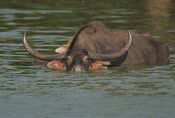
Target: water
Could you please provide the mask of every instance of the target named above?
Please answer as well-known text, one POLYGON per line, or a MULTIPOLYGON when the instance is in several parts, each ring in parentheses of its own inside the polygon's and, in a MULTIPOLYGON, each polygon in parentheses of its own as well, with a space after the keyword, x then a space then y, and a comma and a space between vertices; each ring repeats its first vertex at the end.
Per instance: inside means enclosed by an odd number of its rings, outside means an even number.
POLYGON ((175 100, 175 24, 174 20, 175 16, 175 2, 172 0, 157 0, 156 3, 152 0, 146 0, 138 1, 132 0, 128 1, 118 0, 104 0, 98 1, 88 0, 73 1, 58 0, 49 1, 15 0, 1 0, 0 7, 0 66, 0 118, 87 118, 161 118, 174 118, 175 100), (72 73, 58 72, 47 69, 44 65, 36 63, 36 60, 25 51, 22 45, 22 38, 24 31, 28 31, 28 37, 35 48, 46 53, 53 53, 53 50, 60 45, 66 43, 82 25, 83 25, 95 20, 102 21, 110 27, 140 32, 150 32, 157 40, 162 41, 168 44, 171 51, 170 64, 148 66, 144 65, 132 66, 124 66, 112 68, 92 73, 72 73))

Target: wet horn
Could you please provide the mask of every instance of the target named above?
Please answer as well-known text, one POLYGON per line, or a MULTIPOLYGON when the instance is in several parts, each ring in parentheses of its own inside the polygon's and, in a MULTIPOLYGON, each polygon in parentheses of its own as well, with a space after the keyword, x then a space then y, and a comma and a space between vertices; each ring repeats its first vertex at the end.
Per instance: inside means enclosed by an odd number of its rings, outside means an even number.
POLYGON ((65 56, 66 55, 60 54, 47 55, 39 52, 31 47, 27 40, 26 35, 27 32, 25 32, 23 38, 23 44, 25 48, 29 53, 30 54, 36 58, 42 60, 46 61, 59 60, 63 59, 65 56))
POLYGON ((128 43, 125 45, 126 46, 122 48, 119 52, 110 54, 101 54, 93 53, 89 52, 89 55, 91 59, 105 61, 113 60, 120 57, 126 53, 130 47, 132 43, 132 37, 130 32, 128 30, 129 39, 128 43))

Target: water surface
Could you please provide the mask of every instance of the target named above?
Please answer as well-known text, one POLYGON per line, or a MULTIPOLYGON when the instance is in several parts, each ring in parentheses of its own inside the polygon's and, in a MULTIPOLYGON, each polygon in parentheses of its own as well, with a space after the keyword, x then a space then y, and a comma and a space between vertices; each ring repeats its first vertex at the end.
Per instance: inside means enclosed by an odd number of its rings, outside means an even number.
POLYGON ((175 107, 175 31, 175 4, 173 0, 157 0, 156 2, 152 0, 144 0, 140 1, 130 0, 126 1, 120 0, 100 0, 102 1, 84 0, 77 1, 75 0, 67 1, 63 0, 43 1, 39 0, 35 1, 29 0, 1 0, 0 7, 0 66, 0 116, 3 118, 76 118, 150 118, 173 118, 175 115, 174 111, 175 107), (36 60, 25 51, 22 45, 22 37, 24 32, 28 30, 28 37, 32 45, 40 51, 47 53, 53 53, 54 49, 60 45, 66 43, 82 25, 83 25, 95 20, 101 21, 112 28, 116 28, 140 32, 148 32, 152 34, 155 39, 166 43, 169 47, 171 51, 170 64, 160 65, 153 65, 123 66, 111 68, 92 73, 75 73, 57 72, 47 69, 44 65, 36 63, 36 60))

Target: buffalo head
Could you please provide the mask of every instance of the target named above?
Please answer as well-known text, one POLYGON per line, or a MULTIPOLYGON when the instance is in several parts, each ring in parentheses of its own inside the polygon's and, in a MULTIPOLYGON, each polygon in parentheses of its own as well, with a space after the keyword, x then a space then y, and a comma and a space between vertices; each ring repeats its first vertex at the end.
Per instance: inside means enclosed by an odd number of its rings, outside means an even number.
MULTIPOLYGON (((103 66, 107 66, 110 65, 110 61, 111 61, 120 57, 126 53, 131 45, 132 41, 131 33, 129 31, 128 33, 128 39, 129 39, 125 46, 119 51, 114 53, 108 54, 104 54, 92 52, 90 52, 86 49, 82 48, 78 49, 74 49, 70 47, 73 45, 74 45, 74 40, 75 42, 76 37, 70 42, 69 47, 68 45, 65 52, 64 50, 64 53, 49 55, 44 54, 37 51, 31 47, 26 38, 26 33, 24 33, 23 42, 23 44, 25 48, 31 55, 40 60, 43 60, 48 62, 47 66, 50 68, 58 70, 75 71, 81 72, 84 71, 90 71, 94 70, 99 69, 103 66)), ((78 33, 77 34, 78 36, 78 33)))

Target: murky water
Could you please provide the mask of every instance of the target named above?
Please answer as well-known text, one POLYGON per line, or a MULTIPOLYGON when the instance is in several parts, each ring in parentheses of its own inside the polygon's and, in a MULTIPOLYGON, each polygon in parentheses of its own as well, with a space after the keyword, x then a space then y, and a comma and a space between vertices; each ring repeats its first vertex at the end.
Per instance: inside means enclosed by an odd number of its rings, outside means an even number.
POLYGON ((117 118, 174 118, 175 100, 175 20, 175 2, 172 0, 146 0, 138 1, 132 0, 128 1, 120 0, 103 0, 99 1, 87 0, 82 0, 78 1, 74 0, 69 1, 63 0, 44 1, 39 0, 35 1, 29 0, 1 0, 0 5, 0 92, 0 117, 5 118, 117 118), (147 32, 152 33, 156 40, 162 41, 168 44, 171 51, 170 64, 148 66, 144 65, 132 66, 124 66, 111 68, 93 73, 60 73, 47 69, 44 65, 36 63, 36 60, 25 51, 22 45, 22 36, 24 31, 28 31, 28 36, 32 44, 40 51, 47 53, 52 53, 55 48, 68 41, 81 26, 95 20, 99 20, 113 28, 123 29, 140 32, 147 32))

